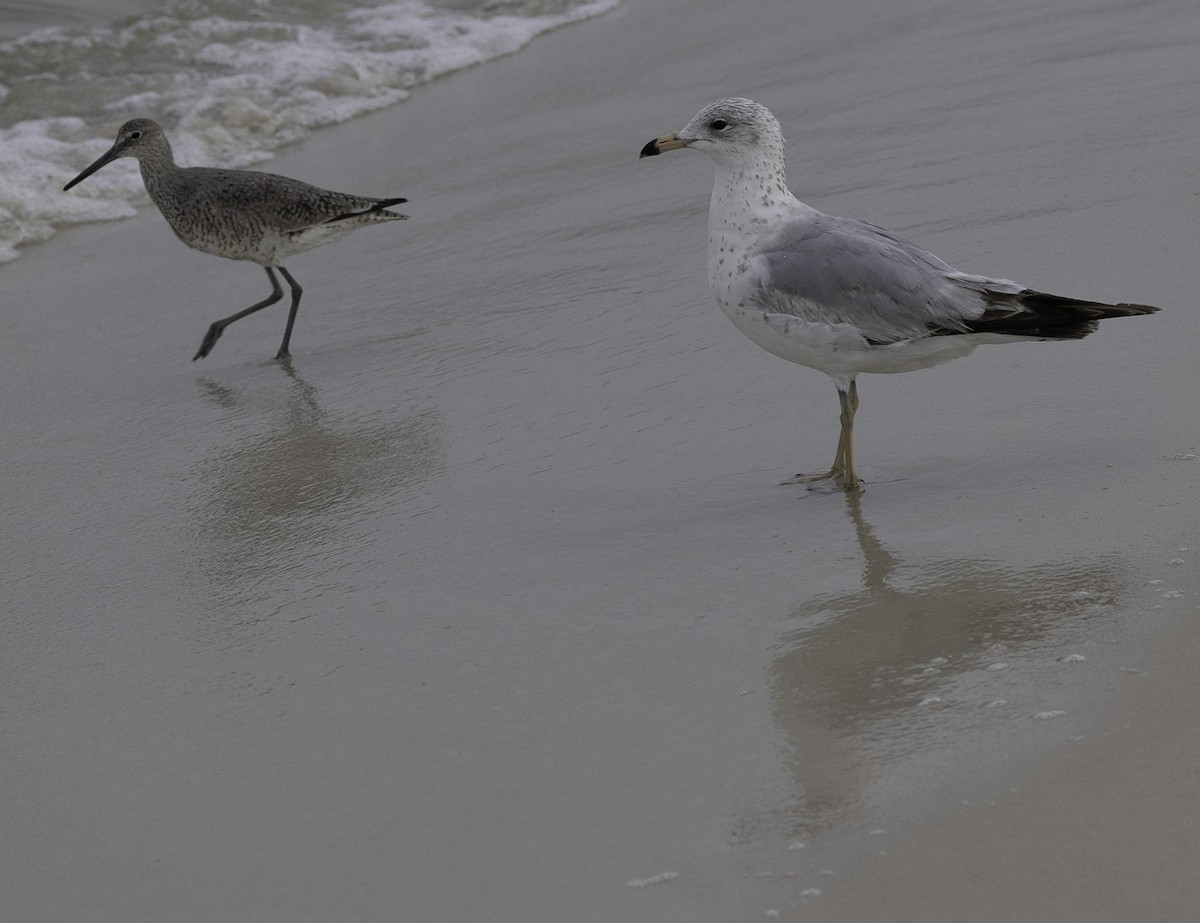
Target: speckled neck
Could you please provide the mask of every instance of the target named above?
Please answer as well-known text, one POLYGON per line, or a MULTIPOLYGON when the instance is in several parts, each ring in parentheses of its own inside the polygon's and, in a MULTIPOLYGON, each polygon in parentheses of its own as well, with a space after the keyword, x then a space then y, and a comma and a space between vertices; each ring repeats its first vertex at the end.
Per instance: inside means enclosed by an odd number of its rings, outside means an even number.
POLYGON ((760 238, 763 227, 807 207, 787 189, 781 143, 760 148, 754 158, 743 157, 725 162, 718 161, 709 214, 709 262, 710 284, 720 289, 720 279, 731 271, 740 272, 746 255, 747 239, 760 238))
POLYGON ((718 165, 714 185, 712 203, 715 215, 718 205, 726 221, 731 220, 739 224, 762 220, 760 209, 788 205, 796 201, 787 187, 782 164, 764 158, 749 162, 742 161, 727 165, 718 165))
POLYGON ((160 135, 154 139, 153 146, 140 150, 137 156, 140 170, 145 186, 153 201, 161 207, 160 200, 168 187, 172 176, 180 170, 175 164, 171 147, 165 136, 160 135))

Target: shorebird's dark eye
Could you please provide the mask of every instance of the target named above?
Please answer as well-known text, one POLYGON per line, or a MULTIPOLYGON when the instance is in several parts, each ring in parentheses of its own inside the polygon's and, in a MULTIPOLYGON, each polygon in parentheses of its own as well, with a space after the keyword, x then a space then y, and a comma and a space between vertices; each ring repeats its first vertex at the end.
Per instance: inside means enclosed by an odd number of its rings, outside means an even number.
POLYGON ((142 132, 140 130, 136 130, 131 132, 129 136, 131 140, 137 140, 142 136, 142 132))
POLYGON ((722 119, 716 119, 710 123, 710 127, 717 131, 722 131, 728 127, 728 123, 722 119))

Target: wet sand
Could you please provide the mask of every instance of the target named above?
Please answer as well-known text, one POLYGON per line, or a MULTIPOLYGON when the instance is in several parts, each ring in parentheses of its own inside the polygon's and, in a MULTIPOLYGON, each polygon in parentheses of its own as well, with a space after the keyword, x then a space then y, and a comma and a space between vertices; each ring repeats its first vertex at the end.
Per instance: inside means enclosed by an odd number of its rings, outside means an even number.
POLYGON ((6 361, 0 367, 5 497, 3 664, 4 801, 0 885, 10 920, 763 920, 1184 918, 1195 902, 1194 651, 1197 611, 1196 139, 1194 93, 1200 26, 1190 4, 994 9, 982 4, 812 5, 659 0, 546 36, 522 53, 418 90, 406 104, 318 135, 268 168, 345 191, 410 197, 411 222, 366 230, 288 266, 306 289, 288 369, 272 362, 285 312, 269 311, 230 327, 207 361, 188 362, 210 321, 266 295, 263 271, 187 251, 156 214, 71 230, 0 269, 6 361), (689 151, 639 163, 637 150, 718 96, 737 93, 764 101, 784 122, 792 188, 812 206, 893 227, 959 266, 1074 297, 1157 303, 1163 314, 1107 322, 1084 342, 996 346, 935 370, 862 380, 856 451, 869 486, 859 501, 776 483, 832 459, 838 404, 829 379, 762 354, 722 318, 703 280, 710 162, 689 151))
POLYGON ((77 28, 106 26, 121 19, 148 11, 152 6, 152 0, 57 0, 51 3, 44 0, 0 0, 0 37, 11 38, 36 29, 63 27, 77 28))
POLYGON ((828 901, 813 901, 799 917, 806 920, 912 921, 936 918, 986 921, 1029 920, 1187 920, 1196 904, 1195 865, 1200 852, 1200 824, 1193 809, 1197 792, 1200 728, 1194 704, 1196 691, 1194 656, 1199 639, 1194 612, 1171 627, 1156 643, 1137 647, 1119 660, 1137 677, 1089 736, 1014 775, 1009 790, 997 790, 982 801, 945 806, 937 818, 858 863, 853 874, 839 880, 828 901))

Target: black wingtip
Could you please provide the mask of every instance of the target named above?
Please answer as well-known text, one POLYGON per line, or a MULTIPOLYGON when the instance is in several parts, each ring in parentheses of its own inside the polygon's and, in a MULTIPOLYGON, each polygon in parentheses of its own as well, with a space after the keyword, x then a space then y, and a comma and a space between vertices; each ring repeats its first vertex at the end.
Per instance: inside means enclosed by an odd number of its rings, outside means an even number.
POLYGON ((1127 303, 1111 304, 1075 299, 1026 289, 1014 294, 992 292, 987 296, 990 306, 981 317, 966 323, 967 332, 1004 334, 1044 339, 1080 339, 1096 332, 1099 321, 1117 317, 1155 314, 1161 309, 1148 305, 1127 303))
POLYGON ((658 139, 653 139, 642 148, 639 155, 639 159, 651 156, 655 156, 660 155, 661 151, 658 145, 658 139))
POLYGON ((1136 316, 1157 313, 1161 310, 1155 306, 1133 303, 1122 303, 1112 304, 1074 299, 1026 289, 1019 296, 1021 304, 1025 307, 1040 311, 1048 310, 1088 316, 1097 320, 1126 316, 1136 316))

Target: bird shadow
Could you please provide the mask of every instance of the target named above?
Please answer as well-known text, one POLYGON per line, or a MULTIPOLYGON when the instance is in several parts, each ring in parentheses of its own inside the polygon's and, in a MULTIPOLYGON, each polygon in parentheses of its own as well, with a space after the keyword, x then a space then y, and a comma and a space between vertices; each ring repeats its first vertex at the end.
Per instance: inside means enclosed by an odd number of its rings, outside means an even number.
POLYGON ((790 617, 802 624, 780 640, 768 669, 772 718, 781 733, 793 792, 771 809, 750 811, 735 824, 734 839, 746 841, 770 830, 790 836, 810 836, 835 827, 857 813, 873 786, 904 755, 974 732, 993 718, 1001 720, 1015 708, 996 696, 1005 690, 1005 658, 1036 659, 1041 651, 1061 644, 1065 634, 1095 620, 1113 619, 1123 592, 1123 570, 1112 557, 1039 563, 1025 568, 987 558, 966 556, 910 564, 881 541, 862 511, 862 493, 845 493, 847 514, 862 561, 858 587, 817 596, 796 605, 790 617))

